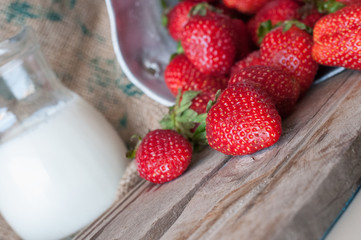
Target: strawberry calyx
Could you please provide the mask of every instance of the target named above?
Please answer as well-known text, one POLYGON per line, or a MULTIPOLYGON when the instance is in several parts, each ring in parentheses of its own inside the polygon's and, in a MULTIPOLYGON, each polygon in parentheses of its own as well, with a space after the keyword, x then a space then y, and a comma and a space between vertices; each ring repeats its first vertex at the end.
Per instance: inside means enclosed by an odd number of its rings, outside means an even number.
POLYGON ((189 15, 189 16, 193 16, 197 15, 202 16, 206 16, 209 11, 216 13, 220 13, 224 12, 222 10, 215 7, 211 5, 206 2, 202 2, 196 5, 190 10, 189 15))
POLYGON ((266 21, 262 22, 257 30, 258 42, 259 45, 263 40, 267 33, 271 31, 273 29, 279 26, 281 24, 279 23, 273 25, 270 19, 266 21))
POLYGON ((206 112, 208 113, 212 106, 216 103, 218 99, 221 94, 222 90, 218 90, 215 95, 215 96, 214 100, 210 100, 207 105, 206 112))
POLYGON ((199 150, 199 146, 206 145, 207 143, 205 135, 205 125, 206 113, 200 114, 190 108, 192 101, 201 91, 183 91, 179 90, 176 98, 176 102, 174 106, 169 107, 169 112, 161 119, 160 124, 163 129, 171 129, 176 131, 180 134, 184 136, 193 143, 193 147, 199 150))
POLYGON ((317 0, 317 1, 316 5, 319 12, 321 13, 330 14, 328 13, 333 13, 339 10, 345 6, 346 5, 338 1, 334 0, 317 0))
POLYGON ((309 12, 313 9, 317 9, 318 12, 323 14, 327 14, 335 12, 346 6, 345 4, 339 1, 335 0, 303 0, 304 4, 300 9, 300 13, 303 14, 307 14, 307 12, 309 12))
POLYGON ((258 41, 258 42, 260 45, 266 35, 272 30, 278 27, 282 26, 282 31, 285 32, 289 30, 292 26, 295 26, 309 33, 310 34, 312 34, 313 29, 300 21, 296 20, 288 20, 279 22, 275 24, 272 24, 271 20, 268 20, 261 23, 257 31, 258 41))
POLYGON ((302 22, 301 22, 297 20, 286 20, 288 21, 284 21, 281 25, 283 26, 282 31, 285 32, 289 30, 292 26, 295 26, 302 30, 303 30, 309 33, 310 34, 312 34, 313 30, 313 29, 302 22))
POLYGON ((177 48, 175 53, 171 54, 169 61, 169 62, 176 56, 182 54, 184 54, 184 50, 182 46, 180 41, 178 41, 177 44, 177 48))

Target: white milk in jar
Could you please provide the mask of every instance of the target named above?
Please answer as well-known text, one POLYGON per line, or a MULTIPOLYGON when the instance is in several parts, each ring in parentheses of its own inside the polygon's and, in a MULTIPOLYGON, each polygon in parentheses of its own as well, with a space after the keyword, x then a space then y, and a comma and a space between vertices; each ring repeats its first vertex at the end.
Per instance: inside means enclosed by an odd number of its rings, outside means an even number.
POLYGON ((33 31, 29 28, 25 28, 20 34, 6 41, 0 43, 0 213, 15 231, 24 239, 44 240, 65 238, 77 232, 93 221, 111 206, 116 197, 119 182, 127 164, 125 146, 114 129, 98 111, 76 94, 62 85, 47 63, 41 52, 33 31))
POLYGON ((0 208, 4 217, 13 226, 15 231, 28 239, 55 239, 65 237, 88 224, 106 210, 114 201, 117 187, 125 166, 125 147, 107 121, 91 106, 76 95, 72 100, 64 104, 54 113, 37 126, 0 145, 0 190, 1 196, 7 196, 0 198, 0 208))

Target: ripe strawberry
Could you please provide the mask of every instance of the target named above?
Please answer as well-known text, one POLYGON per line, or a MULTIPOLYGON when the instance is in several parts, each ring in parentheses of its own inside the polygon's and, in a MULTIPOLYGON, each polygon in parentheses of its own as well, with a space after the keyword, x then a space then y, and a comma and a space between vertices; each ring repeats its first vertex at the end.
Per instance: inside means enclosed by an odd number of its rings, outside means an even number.
POLYGON ((298 11, 301 6, 301 4, 294 0, 272 0, 263 6, 248 23, 248 27, 252 37, 253 42, 259 46, 259 35, 258 31, 261 24, 262 23, 269 20, 271 21, 272 25, 285 21, 285 20, 298 19, 299 17, 298 11))
POLYGON ((173 39, 177 41, 180 40, 182 32, 184 26, 188 21, 188 15, 191 9, 197 4, 196 2, 188 1, 182 1, 184 2, 180 2, 173 7, 169 12, 167 15, 168 19, 167 27, 170 35, 171 35, 173 39))
POLYGON ((312 57, 320 64, 331 66, 339 66, 352 69, 361 70, 361 14, 361 5, 349 5, 333 13, 327 15, 319 20, 314 27, 314 44, 312 50, 312 57))
POLYGON ((234 35, 231 29, 233 29, 232 21, 227 17, 221 14, 211 13, 208 11, 204 16, 200 15, 193 15, 183 29, 183 33, 181 39, 181 43, 184 49, 185 54, 188 58, 202 73, 216 75, 224 75, 228 73, 235 60, 236 52, 236 48, 234 40, 234 35))
POLYGON ((143 178, 151 182, 161 184, 173 180, 179 176, 187 169, 192 157, 192 147, 189 141, 175 131, 173 130, 166 130, 158 129, 150 132, 144 137, 136 151, 136 156, 135 158, 139 175, 143 178))
POLYGON ((320 13, 317 9, 312 9, 309 13, 301 17, 300 18, 299 20, 308 26, 312 28, 313 28, 316 23, 319 19, 325 15, 324 13, 320 13))
POLYGON ((272 101, 267 94, 255 86, 250 82, 246 83, 242 82, 228 87, 224 90, 214 105, 210 109, 206 121, 206 134, 209 145, 216 150, 228 155, 238 155, 251 154, 257 151, 268 147, 277 142, 281 134, 281 119, 272 101))
POLYGON ((241 12, 242 13, 249 14, 253 14, 257 12, 263 5, 267 3, 267 0, 223 0, 224 5, 225 5, 230 8, 234 8, 241 12))
POLYGON ((206 91, 200 93, 192 100, 192 104, 189 108, 200 114, 206 113, 207 107, 208 102, 215 99, 216 92, 206 91))
POLYGON ((244 17, 239 11, 233 8, 229 8, 221 1, 218 2, 213 4, 217 9, 221 10, 223 14, 228 16, 232 18, 233 19, 237 19, 244 17))
POLYGON ((234 75, 230 78, 228 86, 236 84, 240 82, 253 82, 255 86, 261 89, 267 93, 272 99, 279 113, 283 118, 289 115, 293 109, 298 99, 300 92, 300 87, 297 81, 290 75, 288 73, 277 67, 263 66, 253 66, 240 69, 238 73, 234 75))
POLYGON ((246 67, 259 65, 263 65, 263 62, 261 58, 260 51, 258 50, 254 50, 256 51, 251 52, 246 58, 242 59, 237 62, 232 66, 230 75, 232 76, 238 72, 240 70, 246 67))
POLYGON ((242 59, 248 55, 252 50, 253 49, 253 45, 251 37, 246 24, 241 20, 239 19, 232 19, 234 35, 234 40, 236 45, 237 51, 236 59, 242 59))
POLYGON ((167 66, 165 70, 164 75, 165 82, 168 87, 175 97, 178 93, 178 89, 185 90, 202 90, 202 91, 206 88, 211 91, 216 91, 225 87, 227 79, 222 76, 213 76, 204 74, 199 71, 188 59, 184 54, 179 54, 174 57, 167 66))
MULTIPOLYGON (((312 83, 317 72, 318 65, 311 57, 313 41, 311 35, 305 31, 293 25, 287 31, 281 26, 274 29, 266 35, 261 44, 260 48, 262 60, 268 65, 281 67, 283 70, 288 72, 296 78, 300 85, 301 95, 305 93, 312 83)), ((289 24, 284 26, 290 26, 289 24)))

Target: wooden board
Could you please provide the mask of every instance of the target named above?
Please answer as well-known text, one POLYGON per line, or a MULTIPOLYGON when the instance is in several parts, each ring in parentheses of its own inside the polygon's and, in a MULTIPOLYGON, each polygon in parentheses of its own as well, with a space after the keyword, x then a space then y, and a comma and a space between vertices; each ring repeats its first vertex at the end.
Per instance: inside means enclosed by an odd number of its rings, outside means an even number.
POLYGON ((361 167, 361 72, 346 71, 332 79, 314 86, 304 98, 300 101, 294 114, 283 121, 283 134, 279 142, 270 148, 251 155, 232 158, 208 149, 195 156, 194 161, 186 173, 174 181, 161 185, 156 185, 143 181, 130 193, 102 216, 74 238, 77 239, 227 239, 320 239, 360 183, 361 167))

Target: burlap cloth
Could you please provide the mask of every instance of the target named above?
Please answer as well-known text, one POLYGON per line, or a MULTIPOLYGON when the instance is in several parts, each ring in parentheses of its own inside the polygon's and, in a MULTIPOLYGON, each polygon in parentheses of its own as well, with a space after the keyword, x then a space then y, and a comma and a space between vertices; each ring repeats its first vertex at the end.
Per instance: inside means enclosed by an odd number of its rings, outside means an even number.
MULTIPOLYGON (((32 26, 36 33, 45 56, 60 80, 68 87, 83 97, 99 110, 110 122, 122 138, 127 144, 132 134, 144 135, 148 130, 159 127, 158 122, 167 110, 167 108, 155 102, 145 95, 130 82, 123 73, 119 66, 114 53, 111 40, 109 19, 104 0, 1 0, 0 9, 0 40, 6 39, 18 33, 23 25, 32 26)), ((131 187, 138 182, 139 178, 136 173, 134 163, 131 163, 120 184, 119 191, 119 198, 128 192, 131 187)), ((17 236, 0 216, 0 240, 20 239, 17 236)))

